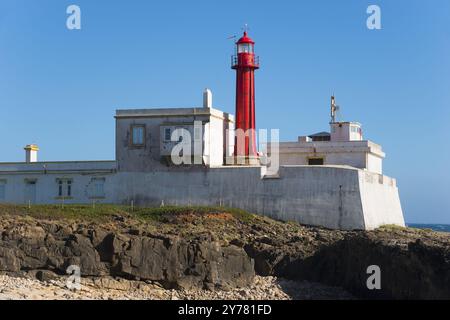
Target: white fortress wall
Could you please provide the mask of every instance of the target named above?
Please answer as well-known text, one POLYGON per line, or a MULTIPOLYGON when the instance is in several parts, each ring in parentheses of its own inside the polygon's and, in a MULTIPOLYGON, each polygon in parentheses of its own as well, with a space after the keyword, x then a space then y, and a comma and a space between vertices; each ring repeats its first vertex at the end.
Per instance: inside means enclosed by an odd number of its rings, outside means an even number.
POLYGON ((282 220, 336 229, 372 229, 384 224, 404 225, 403 216, 395 180, 385 176, 345 166, 281 166, 278 177, 261 177, 261 167, 223 167, 211 168, 197 167, 175 168, 163 171, 156 170, 148 172, 115 172, 115 162, 74 162, 70 163, 47 163, 44 171, 42 163, 28 164, 1 164, 0 181, 6 182, 4 189, 4 197, 0 202, 23 204, 33 203, 40 204, 70 204, 111 203, 131 205, 131 200, 136 205, 157 206, 162 205, 195 205, 236 207, 282 220), (58 179, 71 179, 71 196, 58 197, 58 179), (35 181, 34 196, 31 197, 28 182, 35 181), (97 179, 103 183, 102 187, 96 187, 97 179))
POLYGON ((381 174, 383 171, 383 158, 377 155, 369 153, 369 154, 365 155, 367 156, 367 169, 368 171, 381 174))
POLYGON ((359 187, 361 191, 361 196, 364 213, 365 225, 365 229, 369 230, 374 229, 382 225, 393 224, 401 226, 405 226, 405 223, 401 206, 398 189, 396 185, 396 180, 387 176, 361 171, 359 173, 359 187))
POLYGON ((215 168, 199 171, 160 172, 146 173, 119 172, 116 177, 116 199, 122 203, 131 203, 132 199, 136 205, 160 205, 163 201, 164 205, 219 205, 239 208, 285 221, 296 221, 303 224, 321 226, 336 229, 362 229, 375 227, 387 223, 403 224, 401 208, 396 187, 389 185, 369 185, 361 184, 361 174, 368 174, 375 177, 379 175, 348 167, 330 166, 321 167, 301 166, 285 166, 280 168, 280 178, 260 178, 260 167, 229 167, 215 168), (370 194, 375 191, 376 197, 370 194))
POLYGON ((334 229, 363 229, 363 215, 360 196, 357 184, 357 174, 358 170, 340 167, 285 166, 280 168, 280 179, 264 179, 264 189, 263 206, 258 206, 262 213, 284 221, 296 221, 303 224, 321 226, 334 229))

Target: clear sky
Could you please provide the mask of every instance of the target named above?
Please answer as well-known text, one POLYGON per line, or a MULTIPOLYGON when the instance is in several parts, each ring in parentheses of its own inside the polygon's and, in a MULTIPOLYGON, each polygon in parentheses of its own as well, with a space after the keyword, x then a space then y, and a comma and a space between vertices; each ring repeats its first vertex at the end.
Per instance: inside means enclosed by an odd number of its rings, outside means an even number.
POLYGON ((376 0, 318 1, 229 1, 70 0, 0 0, 0 162, 24 160, 24 144, 37 143, 40 147, 40 160, 101 160, 114 159, 114 110, 120 108, 171 107, 201 106, 203 88, 210 87, 214 95, 214 107, 234 113, 234 73, 230 68, 230 56, 233 51, 233 41, 226 38, 241 33, 243 24, 248 23, 262 65, 256 76, 256 93, 257 127, 262 128, 279 128, 282 141, 294 140, 300 135, 328 130, 329 98, 333 91, 342 110, 342 120, 358 121, 363 124, 365 137, 382 145, 387 155, 384 165, 384 173, 397 178, 403 207, 407 222, 450 223, 450 153, 449 148, 450 126, 450 0, 421 1, 409 0, 384 1, 376 0), (82 13, 82 29, 69 31, 66 27, 66 8, 72 4, 80 5, 82 13), (380 5, 382 30, 368 30, 366 26, 367 8, 370 4, 380 5))

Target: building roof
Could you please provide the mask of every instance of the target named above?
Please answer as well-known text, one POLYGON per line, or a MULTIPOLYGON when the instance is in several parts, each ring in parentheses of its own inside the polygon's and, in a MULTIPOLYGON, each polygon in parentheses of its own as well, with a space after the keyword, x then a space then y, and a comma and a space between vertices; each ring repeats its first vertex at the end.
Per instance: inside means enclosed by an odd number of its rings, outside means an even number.
POLYGON ((338 121, 334 122, 330 122, 330 124, 350 124, 357 125, 361 126, 361 123, 354 121, 338 121))
POLYGON ((320 133, 316 133, 308 136, 309 137, 319 137, 330 136, 330 133, 328 132, 318 132, 320 133))
POLYGON ((117 165, 116 161, 50 161, 46 162, 31 162, 33 163, 20 162, 0 163, 0 177, 2 174, 21 173, 33 174, 50 173, 112 173, 117 169, 117 165))
MULTIPOLYGON (((279 142, 279 148, 280 152, 285 153, 296 153, 294 154, 302 153, 309 154, 313 152, 322 153, 356 152, 365 152, 370 153, 384 159, 385 154, 382 150, 381 146, 371 141, 367 140, 362 140, 360 141, 339 141, 335 142, 327 141, 305 142, 304 141, 288 142, 279 142)), ((271 148, 271 144, 269 142, 267 148, 271 148)))
POLYGON ((30 145, 26 145, 24 148, 24 150, 31 151, 39 151, 39 147, 37 145, 33 144, 28 144, 30 145))
POLYGON ((247 43, 254 44, 255 42, 249 37, 248 36, 246 30, 243 35, 244 36, 240 38, 237 42, 237 44, 242 44, 247 43))
POLYGON ((192 116, 213 116, 217 118, 224 119, 229 121, 234 122, 234 116, 225 112, 212 108, 197 108, 163 108, 141 109, 130 109, 116 110, 115 118, 152 118, 169 117, 192 116))

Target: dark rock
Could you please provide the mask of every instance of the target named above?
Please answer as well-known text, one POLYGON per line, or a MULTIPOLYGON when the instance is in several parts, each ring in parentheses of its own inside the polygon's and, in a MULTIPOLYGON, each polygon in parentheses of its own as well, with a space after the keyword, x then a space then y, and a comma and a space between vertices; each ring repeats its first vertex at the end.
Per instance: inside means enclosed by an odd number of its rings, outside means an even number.
POLYGON ((19 256, 20 256, 17 251, 17 250, 9 248, 5 248, 0 246, 0 271, 17 272, 21 271, 21 266, 19 256))
POLYGON ((230 241, 231 246, 232 245, 236 245, 235 246, 243 248, 245 246, 245 242, 240 239, 234 239, 230 241))
POLYGON ((137 236, 142 235, 142 231, 138 229, 130 229, 128 232, 129 234, 137 236))
POLYGON ((190 243, 174 237, 169 238, 135 237, 129 241, 129 247, 117 255, 117 264, 115 269, 119 275, 131 278, 139 277, 143 280, 157 281, 161 283, 167 288, 175 288, 212 287, 231 287, 249 285, 254 275, 253 262, 242 249, 235 246, 222 247, 216 242, 209 242, 197 240, 190 243))
MULTIPOLYGON (((30 270, 52 271, 64 275, 68 266, 75 265, 80 267, 82 275, 99 277, 110 276, 157 283, 166 288, 199 288, 227 290, 234 287, 242 287, 250 284, 255 273, 264 276, 272 275, 295 280, 306 280, 344 288, 359 297, 409 299, 450 299, 450 235, 418 231, 405 228, 381 229, 368 232, 349 232, 310 228, 256 217, 251 223, 222 221, 218 220, 189 231, 188 236, 181 236, 184 224, 165 225, 160 234, 150 234, 148 230, 140 232, 137 225, 113 221, 101 225, 73 223, 60 220, 56 222, 44 222, 28 218, 9 217, 0 221, 0 271, 18 274, 30 270), (366 284, 368 276, 366 268, 371 265, 377 265, 381 268, 382 290, 368 290, 366 284)), ((43 279, 51 274, 41 274, 43 279)))
POLYGON ((79 266, 82 276, 114 276, 137 280, 158 282, 167 288, 229 288, 249 285, 255 275, 253 261, 242 248, 235 246, 221 246, 211 234, 201 235, 194 239, 186 240, 176 236, 150 235, 139 232, 111 232, 99 227, 78 224, 67 227, 50 223, 42 223, 38 226, 31 221, 24 226, 14 226, 9 230, 3 231, 0 243, 0 271, 19 272, 23 270, 38 270, 35 275, 42 281, 48 281, 54 278, 53 270, 62 275, 70 265, 79 266))
POLYGON ((125 222, 125 217, 118 215, 113 215, 113 219, 116 221, 121 222, 125 222))
POLYGON ((66 268, 71 265, 76 265, 80 267, 81 274, 84 276, 99 276, 104 274, 104 269, 103 265, 100 260, 100 256, 93 246, 92 242, 86 236, 79 234, 75 234, 70 236, 65 246, 72 252, 69 255, 69 259, 66 260, 65 266, 66 268))
POLYGON ((272 246, 267 244, 265 239, 258 239, 245 246, 245 250, 255 261, 255 269, 258 275, 273 275, 289 279, 313 281, 344 288, 359 297, 372 298, 405 299, 450 299, 450 235, 434 235, 428 239, 421 234, 414 231, 397 232, 373 231, 371 232, 350 232, 342 238, 338 238, 333 241, 328 237, 321 235, 327 241, 321 243, 311 238, 306 239, 297 238, 299 244, 292 242, 292 238, 283 245, 272 246), (369 276, 366 269, 372 265, 378 265, 381 270, 381 290, 369 290, 366 283, 369 276))
POLYGON ((38 270, 35 275, 36 278, 40 281, 45 282, 49 282, 49 281, 58 279, 58 275, 52 272, 53 271, 43 270, 38 270))

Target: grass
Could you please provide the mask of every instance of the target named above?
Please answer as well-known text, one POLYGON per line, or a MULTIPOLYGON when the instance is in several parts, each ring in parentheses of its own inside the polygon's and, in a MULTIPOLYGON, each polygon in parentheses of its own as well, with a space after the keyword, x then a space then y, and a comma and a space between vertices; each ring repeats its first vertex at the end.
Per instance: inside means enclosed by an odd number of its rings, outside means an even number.
POLYGON ((431 229, 426 228, 422 229, 416 228, 397 226, 399 225, 386 224, 388 225, 383 225, 378 228, 377 230, 379 230, 391 232, 412 232, 421 234, 434 233, 435 231, 431 229))
POLYGON ((58 219, 62 218, 73 219, 100 220, 113 217, 115 215, 127 214, 125 207, 109 205, 63 205, 65 206, 57 205, 31 205, 30 207, 26 205, 0 205, 0 214, 25 215, 37 218, 48 219, 58 219))
POLYGON ((144 218, 149 217, 153 219, 157 217, 162 218, 170 216, 183 215, 189 214, 198 215, 215 214, 226 213, 230 214, 235 218, 244 222, 250 222, 254 217, 253 215, 244 210, 239 209, 235 208, 219 207, 199 206, 163 206, 165 207, 151 208, 137 208, 135 214, 140 217, 144 218))
POLYGON ((378 229, 383 229, 389 231, 393 231, 397 230, 399 231, 403 230, 407 230, 407 227, 400 226, 398 225, 391 224, 387 224, 379 227, 378 229))
POLYGON ((140 207, 136 207, 132 208, 127 206, 104 204, 97 204, 95 205, 31 205, 30 207, 26 205, 0 205, 0 214, 21 215, 29 216, 40 219, 64 219, 94 221, 104 222, 110 220, 115 216, 130 216, 140 220, 158 222, 166 222, 170 218, 179 215, 187 215, 185 214, 200 215, 226 213, 231 214, 234 218, 244 222, 251 222, 255 216, 242 209, 219 207, 187 206, 140 207))

